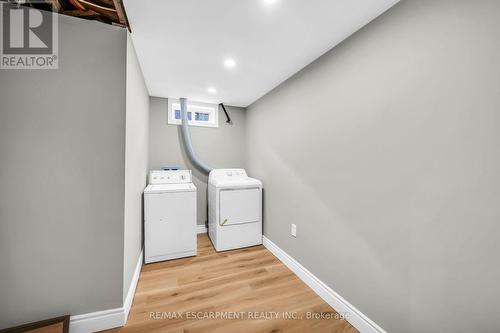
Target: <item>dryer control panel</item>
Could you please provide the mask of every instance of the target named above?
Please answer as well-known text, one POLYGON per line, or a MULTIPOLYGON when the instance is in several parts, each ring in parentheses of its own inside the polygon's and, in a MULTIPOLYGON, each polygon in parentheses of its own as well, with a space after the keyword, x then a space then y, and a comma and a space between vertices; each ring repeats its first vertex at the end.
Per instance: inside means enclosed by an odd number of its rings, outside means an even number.
POLYGON ((171 184, 188 183, 192 183, 192 174, 191 170, 151 170, 149 174, 149 184, 171 184))
POLYGON ((214 179, 223 180, 236 180, 247 179, 248 177, 245 170, 243 169, 215 169, 210 172, 210 173, 209 177, 214 179))

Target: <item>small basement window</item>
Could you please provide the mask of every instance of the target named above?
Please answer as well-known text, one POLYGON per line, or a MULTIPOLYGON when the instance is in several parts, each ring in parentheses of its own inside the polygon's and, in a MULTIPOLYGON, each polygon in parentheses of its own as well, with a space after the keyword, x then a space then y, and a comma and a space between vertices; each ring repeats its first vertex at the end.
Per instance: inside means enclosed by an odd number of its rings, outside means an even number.
MULTIPOLYGON (((218 127, 218 104, 213 104, 198 102, 188 100, 187 102, 188 120, 190 126, 214 127, 218 127)), ((177 99, 168 98, 168 124, 177 125, 181 125, 181 112, 180 101, 177 99)))

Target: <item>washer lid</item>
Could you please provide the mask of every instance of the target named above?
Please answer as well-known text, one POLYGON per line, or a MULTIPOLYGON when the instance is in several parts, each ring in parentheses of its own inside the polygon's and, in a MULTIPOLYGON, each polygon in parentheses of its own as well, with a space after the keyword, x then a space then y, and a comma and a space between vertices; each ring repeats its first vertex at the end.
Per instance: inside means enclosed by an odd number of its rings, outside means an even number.
POLYGON ((182 183, 178 184, 164 184, 152 185, 148 185, 144 191, 145 194, 170 193, 168 192, 189 192, 196 191, 196 188, 193 183, 182 183))

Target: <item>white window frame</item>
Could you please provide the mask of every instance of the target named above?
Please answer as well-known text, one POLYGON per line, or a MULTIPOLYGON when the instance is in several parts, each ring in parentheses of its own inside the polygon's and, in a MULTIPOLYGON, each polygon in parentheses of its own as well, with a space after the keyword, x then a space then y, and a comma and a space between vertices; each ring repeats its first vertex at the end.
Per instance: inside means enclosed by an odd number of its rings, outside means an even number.
MULTIPOLYGON (((218 105, 216 104, 206 103, 187 100, 187 111, 192 113, 192 119, 187 122, 191 126, 211 127, 215 128, 219 127, 218 114, 218 105), (209 114, 209 121, 196 121, 194 118, 194 112, 200 111, 209 114)), ((168 124, 173 125, 182 125, 181 119, 175 119, 175 111, 178 107, 180 110, 180 103, 179 99, 168 98, 168 112, 167 116, 168 120, 168 124)))

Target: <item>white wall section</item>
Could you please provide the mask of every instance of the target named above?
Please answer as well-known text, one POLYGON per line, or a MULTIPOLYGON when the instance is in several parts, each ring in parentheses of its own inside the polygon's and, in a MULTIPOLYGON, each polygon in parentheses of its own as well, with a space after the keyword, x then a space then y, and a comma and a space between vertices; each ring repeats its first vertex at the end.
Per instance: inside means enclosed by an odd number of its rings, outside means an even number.
POLYGON ((86 20, 59 15, 60 60, 58 70, 0 70, 0 184, 0 320, 0 329, 67 314, 72 316, 71 324, 79 332, 91 332, 98 328, 105 329, 124 323, 138 278, 137 267, 142 247, 142 191, 145 186, 148 167, 149 119, 149 97, 136 56, 125 29, 86 20))
POLYGON ((401 2, 318 60, 252 105, 247 110, 248 173, 264 183, 264 235, 363 313, 389 332, 498 332, 497 311, 500 307, 500 265, 496 264, 500 246, 498 239, 500 232, 500 83, 500 44, 497 37, 500 26, 500 5, 499 1, 435 0, 410 0, 401 2), (290 236, 291 223, 297 224, 297 238, 290 236))
POLYGON ((142 193, 147 184, 149 143, 149 96, 142 73, 130 35, 127 35, 126 102, 125 172, 124 237, 124 273, 123 296, 125 300, 135 269, 137 257, 142 249, 143 206, 142 193))
POLYGON ((0 329, 67 314, 74 315, 120 307, 123 303, 123 259, 125 152, 125 99, 126 33, 124 29, 96 22, 59 15, 59 70, 0 70, 0 314, 0 329))

